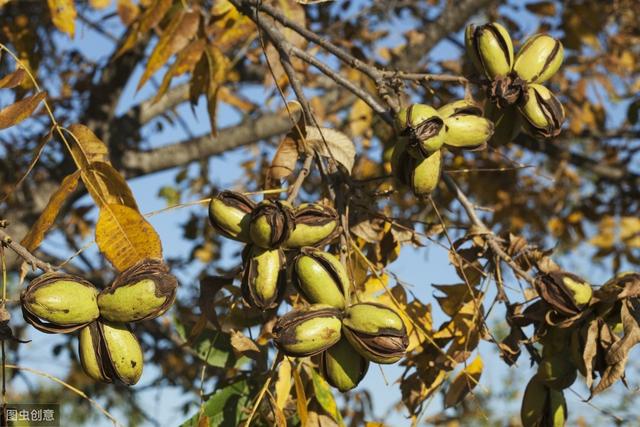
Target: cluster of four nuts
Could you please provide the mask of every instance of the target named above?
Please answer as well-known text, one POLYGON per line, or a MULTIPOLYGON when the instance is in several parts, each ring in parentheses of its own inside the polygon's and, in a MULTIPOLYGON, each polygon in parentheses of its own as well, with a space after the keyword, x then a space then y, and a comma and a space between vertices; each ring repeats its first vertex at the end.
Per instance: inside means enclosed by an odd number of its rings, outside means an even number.
POLYGON ((69 333, 79 330, 79 355, 82 366, 87 375, 98 381, 109 382, 117 380, 127 385, 136 384, 143 371, 143 354, 139 342, 127 324, 157 317, 167 311, 174 302, 178 283, 165 264, 161 260, 147 259, 122 272, 110 286, 100 291, 90 282, 78 276, 55 272, 46 273, 33 280, 21 294, 21 306, 25 321, 44 333, 69 333))

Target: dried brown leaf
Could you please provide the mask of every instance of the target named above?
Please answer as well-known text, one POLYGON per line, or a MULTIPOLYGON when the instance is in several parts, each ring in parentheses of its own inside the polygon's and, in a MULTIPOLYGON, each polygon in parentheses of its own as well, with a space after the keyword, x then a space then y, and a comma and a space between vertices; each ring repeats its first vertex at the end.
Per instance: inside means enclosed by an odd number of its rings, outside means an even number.
POLYGON ((627 359, 630 349, 640 341, 640 326, 637 321, 640 315, 639 307, 630 299, 626 299, 622 301, 621 314, 621 319, 623 327, 624 335, 620 340, 612 344, 607 353, 605 360, 608 365, 613 365, 627 359))
POLYGON ((0 88, 4 88, 9 89, 13 88, 19 85, 24 81, 27 76, 27 74, 24 69, 18 67, 18 69, 0 79, 0 88))
POLYGON ((307 150, 313 150, 322 156, 333 159, 340 164, 350 173, 355 162, 355 146, 352 140, 342 133, 333 129, 327 128, 318 128, 314 126, 306 126, 306 144, 303 144, 307 150))
POLYGON ((260 350, 254 341, 247 337, 239 331, 235 331, 231 330, 231 344, 235 352, 256 359, 260 354, 260 350))
POLYGON ((483 367, 483 362, 481 356, 479 355, 455 377, 448 389, 444 399, 445 409, 456 405, 464 399, 468 393, 472 391, 478 383, 482 373, 483 367))
POLYGON ((273 158, 268 172, 271 180, 278 180, 290 176, 295 170, 299 154, 296 141, 287 135, 280 144, 273 158))
POLYGON ((46 92, 39 92, 14 103, 0 110, 0 129, 4 129, 15 125, 21 122, 30 116, 31 116, 40 103, 46 96, 46 92))
POLYGON ((461 284, 445 285, 433 285, 433 287, 444 293, 445 297, 439 296, 435 297, 444 313, 451 317, 457 313, 464 304, 479 296, 482 293, 477 289, 471 287, 465 283, 459 283, 461 284))
POLYGON ((276 427, 286 427, 287 425, 286 418, 281 408, 277 404, 275 399, 272 393, 268 389, 267 392, 270 404, 274 415, 275 423, 276 427))
POLYGON ((117 12, 121 20, 125 26, 129 26, 139 15, 140 11, 137 5, 131 0, 117 0, 116 6, 117 12))
POLYGON ((76 190, 81 171, 77 171, 65 177, 59 187, 51 196, 46 206, 38 218, 25 237, 21 240, 21 245, 25 247, 28 251, 33 252, 41 243, 46 233, 53 224, 61 208, 68 196, 76 190))

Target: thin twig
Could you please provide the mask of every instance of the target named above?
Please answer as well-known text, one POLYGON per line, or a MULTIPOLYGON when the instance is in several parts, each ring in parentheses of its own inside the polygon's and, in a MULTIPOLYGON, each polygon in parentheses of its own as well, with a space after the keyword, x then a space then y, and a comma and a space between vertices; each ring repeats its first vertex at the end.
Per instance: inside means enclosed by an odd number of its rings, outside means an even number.
POLYGON ((276 354, 275 358, 269 372, 268 377, 259 393, 255 402, 252 407, 249 417, 243 427, 249 427, 252 420, 273 378, 276 371, 276 367, 283 358, 283 354, 278 351, 276 354))
POLYGON ((54 271, 56 269, 48 263, 41 260, 35 256, 28 250, 20 244, 14 241, 10 235, 4 231, 5 230, 0 229, 0 243, 10 248, 18 255, 26 261, 31 265, 37 267, 46 272, 54 271))
POLYGON ((489 246, 496 255, 510 266, 515 273, 533 286, 534 280, 532 276, 520 268, 517 264, 504 250, 498 241, 496 236, 478 216, 474 206, 450 176, 443 174, 444 182, 462 206, 472 223, 479 228, 479 232, 483 234, 483 237, 489 246))
POLYGON ((304 181, 309 174, 310 173, 311 165, 314 159, 314 154, 307 154, 302 167, 297 176, 294 182, 290 187, 289 194, 286 200, 291 203, 295 200, 304 181))
POLYGON ((104 415, 111 420, 114 426, 124 426, 118 420, 96 401, 90 397, 85 393, 77 388, 59 378, 45 372, 32 368, 11 364, 7 364, 6 368, 13 369, 31 373, 51 380, 63 386, 84 399, 88 401, 104 415))

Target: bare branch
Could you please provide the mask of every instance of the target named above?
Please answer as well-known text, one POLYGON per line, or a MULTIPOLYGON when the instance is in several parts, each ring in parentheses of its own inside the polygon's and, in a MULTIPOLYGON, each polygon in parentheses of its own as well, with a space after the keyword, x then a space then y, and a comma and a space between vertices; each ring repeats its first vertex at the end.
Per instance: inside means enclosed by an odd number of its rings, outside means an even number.
POLYGON ((0 244, 7 246, 11 249, 18 255, 26 261, 33 266, 37 267, 46 272, 54 271, 54 268, 49 264, 43 261, 36 257, 32 254, 28 250, 18 243, 14 241, 12 237, 7 233, 4 230, 0 229, 0 244))
POLYGON ((168 90, 157 102, 153 102, 153 99, 145 100, 137 107, 139 110, 139 118, 140 125, 144 125, 156 117, 176 107, 189 99, 189 83, 184 83, 168 90))
POLYGON ((248 119, 238 125, 220 130, 217 137, 208 134, 189 140, 146 151, 128 151, 124 153, 122 160, 123 166, 129 177, 135 177, 168 169, 225 152, 243 146, 247 145, 288 132, 293 126, 290 118, 275 113, 264 115, 256 119, 248 119))
POLYGON ((450 176, 444 174, 443 179, 447 186, 462 206, 471 221, 483 234, 484 239, 495 254, 510 266, 513 271, 519 276, 528 282, 533 285, 534 281, 533 277, 519 267, 515 261, 506 253, 500 244, 497 237, 478 216, 475 208, 473 204, 466 196, 450 176))

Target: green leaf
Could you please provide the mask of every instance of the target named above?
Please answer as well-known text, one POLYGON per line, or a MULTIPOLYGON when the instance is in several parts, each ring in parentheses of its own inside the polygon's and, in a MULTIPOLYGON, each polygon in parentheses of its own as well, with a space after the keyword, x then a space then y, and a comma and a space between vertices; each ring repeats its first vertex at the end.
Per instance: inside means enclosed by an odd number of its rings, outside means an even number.
POLYGON ((207 400, 196 414, 182 424, 182 427, 201 427, 200 419, 204 418, 208 421, 205 425, 212 427, 223 426, 237 426, 241 424, 241 420, 246 416, 244 409, 250 405, 251 398, 249 385, 246 380, 242 380, 221 389, 217 391, 207 400))
MULTIPOLYGON (((196 337, 191 339, 191 347, 200 359, 212 366, 224 368, 239 367, 247 363, 250 359, 244 356, 239 358, 235 356, 231 343, 230 335, 220 331, 209 330, 205 329, 196 337)), ((185 341, 189 339, 193 325, 187 327, 175 319, 174 321, 175 327, 180 337, 184 339, 185 341)))
POLYGON ((312 370, 312 380, 315 397, 318 402, 321 406, 339 425, 343 426, 344 423, 328 383, 314 370, 312 370))

